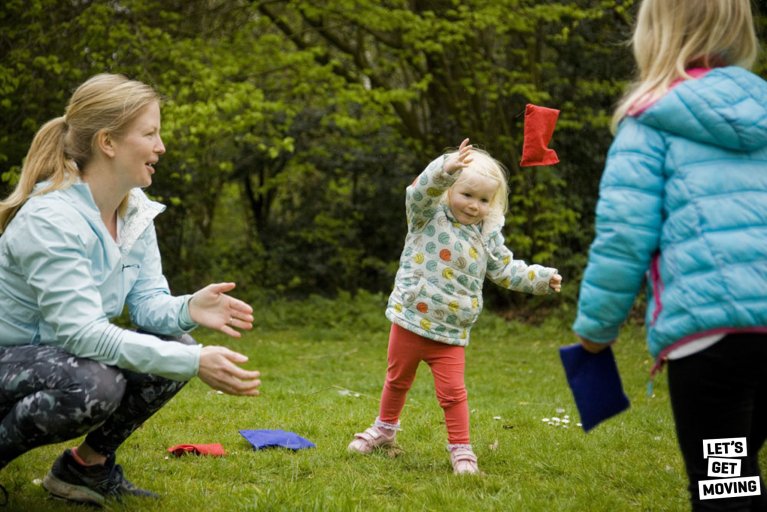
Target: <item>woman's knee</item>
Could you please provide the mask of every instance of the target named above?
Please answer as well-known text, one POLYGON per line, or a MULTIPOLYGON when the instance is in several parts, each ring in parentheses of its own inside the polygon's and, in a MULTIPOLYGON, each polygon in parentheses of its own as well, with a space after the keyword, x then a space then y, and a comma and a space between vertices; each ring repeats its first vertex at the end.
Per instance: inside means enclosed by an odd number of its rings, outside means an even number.
POLYGON ((184 334, 173 339, 173 340, 186 345, 197 345, 196 341, 190 334, 186 333, 184 334))
POLYGON ((179 336, 158 334, 156 333, 141 329, 139 329, 138 332, 151 335, 161 339, 165 341, 171 341, 176 342, 187 345, 197 345, 196 341, 190 334, 186 333, 179 336))
POLYGON ((110 366, 91 360, 81 360, 80 364, 70 370, 69 380, 59 390, 63 392, 60 398, 62 406, 83 410, 96 419, 103 420, 114 412, 120 404, 126 389, 126 379, 118 368, 110 366))

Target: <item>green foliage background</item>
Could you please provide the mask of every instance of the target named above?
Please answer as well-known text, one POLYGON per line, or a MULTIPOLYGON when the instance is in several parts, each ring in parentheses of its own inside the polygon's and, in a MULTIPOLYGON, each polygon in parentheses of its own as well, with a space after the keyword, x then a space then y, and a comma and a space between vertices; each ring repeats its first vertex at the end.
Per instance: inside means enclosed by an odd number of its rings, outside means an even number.
MULTIPOLYGON (((150 194, 170 207, 157 221, 167 276, 176 292, 189 292, 213 280, 235 279, 248 297, 336 295, 340 290, 386 292, 390 288, 405 231, 403 190, 431 159, 467 136, 507 165, 511 189, 506 240, 518 258, 559 267, 569 284, 561 302, 573 301, 591 237, 598 182, 611 136, 607 127, 611 110, 633 72, 633 61, 627 44, 637 0, 312 0, 6 0, 0 9, 0 195, 5 196, 14 185, 31 138, 44 121, 61 114, 73 89, 96 72, 119 72, 154 85, 164 95, 163 136, 169 152, 161 159, 150 194), (533 103, 562 110, 552 144, 562 162, 552 168, 519 168, 525 104, 533 103)), ((489 303, 497 307, 536 305, 534 299, 487 288, 489 303)))

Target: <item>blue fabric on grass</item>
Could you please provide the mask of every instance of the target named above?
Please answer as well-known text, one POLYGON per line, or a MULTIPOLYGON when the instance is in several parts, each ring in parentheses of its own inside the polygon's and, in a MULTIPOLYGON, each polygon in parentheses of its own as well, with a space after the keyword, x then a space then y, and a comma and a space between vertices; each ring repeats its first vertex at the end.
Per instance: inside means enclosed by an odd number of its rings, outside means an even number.
POLYGON ((624 392, 611 346, 596 354, 588 352, 580 344, 568 345, 560 348, 559 352, 568 382, 572 392, 581 418, 582 428, 587 432, 603 421, 623 411, 629 407, 630 403, 624 392))
POLYGON ((252 444, 255 449, 261 449, 273 447, 281 447, 296 450, 315 447, 314 443, 294 433, 281 430, 239 430, 240 434, 252 444))

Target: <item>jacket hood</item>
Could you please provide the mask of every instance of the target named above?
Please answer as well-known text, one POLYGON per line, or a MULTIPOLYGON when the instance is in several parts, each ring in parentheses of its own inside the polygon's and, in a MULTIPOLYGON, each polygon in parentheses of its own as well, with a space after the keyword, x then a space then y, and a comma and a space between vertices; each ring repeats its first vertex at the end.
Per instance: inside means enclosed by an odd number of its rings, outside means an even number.
POLYGON ((767 146, 767 105, 763 102, 767 95, 767 82, 744 68, 732 66, 714 69, 699 79, 686 80, 675 87, 665 96, 638 117, 638 121, 649 126, 699 142, 736 151, 753 151, 767 146))
POLYGON ((505 223, 505 217, 498 212, 494 212, 489 214, 483 222, 482 231, 482 235, 486 237, 493 233, 495 231, 500 231, 503 227, 505 223))

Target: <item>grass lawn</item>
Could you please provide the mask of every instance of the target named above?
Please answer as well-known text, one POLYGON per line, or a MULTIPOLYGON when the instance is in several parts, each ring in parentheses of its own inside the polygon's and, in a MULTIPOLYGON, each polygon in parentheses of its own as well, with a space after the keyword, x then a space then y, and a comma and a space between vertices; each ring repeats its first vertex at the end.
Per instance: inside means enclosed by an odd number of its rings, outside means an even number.
MULTIPOLYGON (((386 365, 388 323, 383 316, 385 297, 367 295, 330 301, 315 299, 298 304, 278 302, 258 309, 257 328, 235 341, 203 329, 194 333, 203 344, 225 344, 250 356, 249 368, 258 368, 263 374, 262 397, 240 398, 219 394, 195 380, 128 440, 117 455, 131 481, 162 494, 162 500, 128 499, 110 504, 112 510, 181 511, 488 511, 492 510, 547 511, 687 510, 686 480, 674 436, 665 373, 656 378, 654 396, 646 396, 650 361, 640 328, 626 327, 614 350, 632 408, 586 434, 577 426, 578 416, 558 358, 558 346, 574 343, 566 313, 539 326, 507 322, 485 312, 475 329, 466 355, 473 444, 483 476, 453 476, 445 448, 446 432, 427 366, 422 366, 403 413, 398 456, 379 452, 366 457, 345 452, 353 434, 367 427, 375 418, 386 365), (240 434, 239 429, 284 429, 314 441, 316 448, 294 452, 284 449, 254 450, 240 434), (222 443, 227 451, 226 457, 168 456, 167 447, 187 443, 222 443), (569 416, 569 428, 550 425, 542 419, 569 416)), ((40 511, 83 510, 76 506, 49 499, 39 482, 56 456, 73 442, 39 448, 22 456, 0 473, 0 481, 12 495, 9 510, 40 511)))

